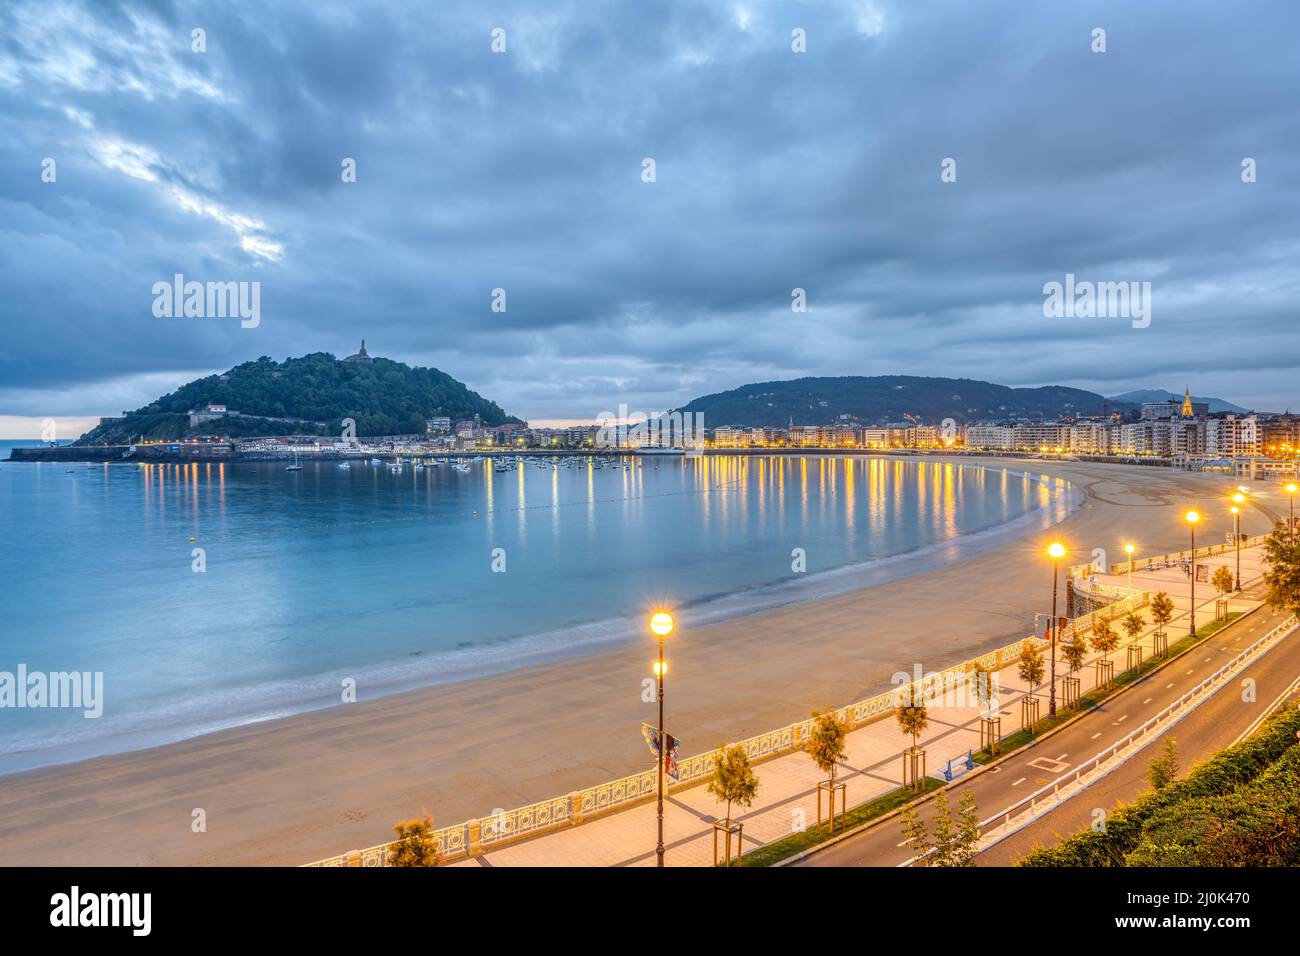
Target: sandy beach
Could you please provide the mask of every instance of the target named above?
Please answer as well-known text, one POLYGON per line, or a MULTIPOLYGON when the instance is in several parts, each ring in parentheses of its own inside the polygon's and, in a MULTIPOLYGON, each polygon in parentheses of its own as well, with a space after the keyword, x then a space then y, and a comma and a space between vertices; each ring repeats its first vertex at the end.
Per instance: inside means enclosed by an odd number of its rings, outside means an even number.
MULTIPOLYGON (((641 692, 654 646, 647 642, 583 658, 242 727, 162 747, 0 778, 0 861, 28 865, 293 865, 388 840, 394 821, 428 812, 439 826, 565 793, 642 769, 650 762, 638 728, 654 714, 641 692), (206 833, 191 829, 196 808, 206 814, 206 833)), ((1224 493, 1234 482, 1228 476, 1181 473, 1162 467, 982 460, 985 464, 1067 478, 1085 496, 1082 506, 1057 528, 935 570, 833 597, 693 629, 685 621, 670 644, 668 726, 690 754, 802 718, 813 706, 838 705, 889 687, 890 674, 919 666, 934 671, 1025 634, 1050 599, 1051 571, 1042 554, 1047 540, 1058 537, 1071 548, 1069 563, 1084 563, 1098 546, 1120 561, 1123 541, 1137 542, 1139 557, 1187 547, 1182 508, 1198 507, 1205 518, 1197 542, 1217 545, 1231 526, 1224 493)), ((1257 501, 1244 517, 1242 531, 1264 533, 1284 500, 1280 494, 1257 501)))

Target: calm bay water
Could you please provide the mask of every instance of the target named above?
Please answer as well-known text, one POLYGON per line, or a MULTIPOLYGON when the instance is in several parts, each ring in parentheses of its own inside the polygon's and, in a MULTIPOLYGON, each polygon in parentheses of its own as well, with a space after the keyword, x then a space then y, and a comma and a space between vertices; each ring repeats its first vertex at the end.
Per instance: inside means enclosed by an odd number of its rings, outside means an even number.
POLYGON ((643 637, 645 613, 659 601, 673 605, 683 628, 869 584, 954 559, 1063 517, 1074 496, 1065 485, 984 466, 930 463, 916 458, 723 457, 621 459, 616 464, 528 462, 503 475, 483 461, 462 475, 445 466, 391 473, 386 465, 306 463, 299 473, 273 463, 217 466, 0 464, 0 671, 99 671, 104 673, 104 716, 85 720, 80 711, 0 709, 0 772, 159 743, 216 729, 339 703, 342 678, 356 678, 358 699, 592 651, 643 637), (805 550, 807 574, 791 572, 794 548, 805 550), (493 572, 494 549, 504 549, 505 573, 493 572), (193 571, 195 548, 203 549, 206 571, 193 571))

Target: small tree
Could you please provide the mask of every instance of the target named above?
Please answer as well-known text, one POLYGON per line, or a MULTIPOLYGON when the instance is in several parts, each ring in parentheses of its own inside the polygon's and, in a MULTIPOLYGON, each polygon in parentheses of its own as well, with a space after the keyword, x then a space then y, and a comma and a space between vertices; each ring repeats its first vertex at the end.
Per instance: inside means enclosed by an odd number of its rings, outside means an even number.
POLYGON ((916 751, 918 736, 928 728, 928 712, 923 700, 918 700, 914 684, 911 691, 911 703, 896 708, 896 716, 899 727, 905 733, 911 734, 912 740, 912 749, 916 751))
POLYGON ((398 838, 389 848, 388 865, 394 867, 433 867, 439 864, 439 853, 433 833, 431 816, 427 815, 422 818, 401 821, 393 826, 398 838))
POLYGON ((846 754, 846 727, 833 710, 828 709, 824 712, 812 711, 813 725, 804 749, 808 752, 819 769, 828 774, 830 782, 834 784, 838 761, 842 760, 846 754))
POLYGON ((1148 768, 1148 780, 1153 788, 1158 790, 1173 782, 1179 772, 1179 759, 1176 738, 1171 737, 1166 740, 1159 754, 1151 759, 1148 768))
POLYGON ((1109 653, 1114 651, 1118 647, 1119 636, 1106 619, 1098 619, 1092 629, 1092 646, 1103 654, 1103 659, 1109 661, 1109 653))
POLYGON ((919 865, 929 865, 929 854, 932 848, 925 823, 921 820, 913 803, 907 803, 901 812, 902 830, 905 839, 905 843, 913 852, 919 865))
POLYGON ((956 845, 953 855, 953 866, 969 867, 974 865, 974 860, 978 852, 978 846, 981 836, 978 811, 974 794, 967 789, 958 800, 958 824, 956 845))
POLYGON ((1175 608, 1172 598, 1165 591, 1160 591, 1151 599, 1150 606, 1153 621, 1162 637, 1164 633, 1163 628, 1172 620, 1175 608))
POLYGON ((1145 625, 1145 622, 1140 612, 1135 610, 1127 615, 1122 622, 1122 626, 1130 642, 1133 643, 1145 625))
POLYGON ((720 752, 714 767, 714 772, 706 787, 707 792, 726 804, 726 824, 729 829, 731 825, 730 811, 733 803, 747 808, 752 805, 758 786, 758 781, 751 766, 744 747, 738 744, 718 748, 720 752))
POLYGON ((1211 582, 1219 594, 1223 595, 1233 591, 1235 584, 1235 580, 1233 572, 1226 566, 1219 566, 1212 575, 1211 582))
POLYGON ((1025 641, 1018 663, 1018 676, 1030 686, 1030 697, 1036 696, 1034 692, 1037 686, 1044 678, 1044 666, 1042 652, 1031 642, 1025 641))
POLYGON ((956 847, 958 829, 955 823, 949 804, 946 791, 940 790, 934 801, 934 845, 929 864, 936 867, 950 867, 954 865, 954 854, 956 847))
POLYGON ((1264 543, 1265 580, 1268 603, 1275 608, 1292 613, 1300 614, 1300 533, 1289 532, 1285 521, 1279 521, 1264 543))
POLYGON ((1083 634, 1076 632, 1071 642, 1062 644, 1062 655, 1069 667, 1071 674, 1076 674, 1082 667, 1088 651, 1088 644, 1083 634))

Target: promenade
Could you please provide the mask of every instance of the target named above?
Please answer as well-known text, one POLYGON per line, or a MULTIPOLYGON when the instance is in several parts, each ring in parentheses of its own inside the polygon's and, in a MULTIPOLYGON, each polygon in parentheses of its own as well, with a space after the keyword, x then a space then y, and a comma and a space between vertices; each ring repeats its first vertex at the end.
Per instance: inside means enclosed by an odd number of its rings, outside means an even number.
MULTIPOLYGON (((655 866, 656 805, 653 799, 592 821, 487 851, 478 856, 458 861, 453 866, 655 866)), ((793 752, 754 765, 760 788, 751 809, 733 809, 733 819, 744 822, 744 848, 747 853, 817 822, 817 783, 825 778, 805 752, 793 752)), ((847 754, 837 777, 846 786, 848 808, 895 790, 901 784, 901 751, 911 743, 891 715, 847 734, 847 754)), ((713 864, 713 822, 723 817, 725 808, 707 793, 703 782, 671 793, 665 800, 666 865, 705 866, 713 864)), ((979 710, 972 699, 966 707, 942 701, 928 705, 930 726, 919 742, 927 753, 928 773, 941 780, 949 760, 955 781, 965 774, 966 753, 979 750, 979 710)), ((1132 588, 1139 592, 1166 591, 1175 602, 1175 618, 1166 628, 1171 646, 1187 634, 1192 591, 1186 574, 1178 567, 1133 573, 1132 588)), ((1011 664, 1000 671, 1000 712, 1004 737, 1020 728, 1020 702, 1029 690, 1011 664)), ((1216 593, 1208 584, 1198 583, 1196 590, 1198 628, 1214 620, 1216 593)), ((1257 584, 1262 572, 1259 547, 1242 551, 1241 562, 1243 585, 1257 584)), ((1092 653, 1078 674, 1083 694, 1094 688, 1094 661, 1102 655, 1092 653)), ((1260 606, 1258 595, 1229 597, 1231 612, 1244 612, 1260 606)), ((1141 611, 1148 623, 1136 641, 1150 658, 1153 644, 1149 609, 1141 611)), ((1097 574, 1095 583, 1117 588, 1127 587, 1127 575, 1097 574)), ((1125 670, 1127 637, 1111 656, 1117 675, 1125 670)), ((1200 560, 1212 570, 1221 565, 1236 568, 1232 553, 1200 560)), ((1047 688, 1044 683, 1034 690, 1040 701, 1040 716, 1047 715, 1047 688)), ((1069 671, 1058 654, 1057 681, 1069 671)), ((997 808, 980 807, 982 814, 997 808)))

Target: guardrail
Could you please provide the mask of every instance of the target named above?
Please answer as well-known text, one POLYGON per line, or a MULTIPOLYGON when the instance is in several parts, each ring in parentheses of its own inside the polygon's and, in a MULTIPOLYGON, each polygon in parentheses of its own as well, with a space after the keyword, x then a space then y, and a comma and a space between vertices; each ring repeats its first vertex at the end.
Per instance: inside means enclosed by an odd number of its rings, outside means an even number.
MULTIPOLYGON (((1135 571, 1149 571, 1171 566, 1185 560, 1190 560, 1192 553, 1189 549, 1162 555, 1133 560, 1131 568, 1135 571)), ((1235 552, 1236 545, 1229 543, 1196 548, 1197 559, 1219 556, 1235 552)), ((1085 578, 1096 573, 1103 573, 1103 569, 1093 562, 1071 566, 1066 569, 1068 574, 1076 579, 1085 578)), ((1129 561, 1111 563, 1104 573, 1115 575, 1123 575, 1129 571, 1129 561)), ((1240 545, 1242 549, 1261 546, 1269 535, 1258 535, 1243 539, 1240 545)))
MULTIPOLYGON (((528 837, 575 825, 652 798, 656 792, 656 766, 639 773, 480 819, 471 820, 433 831, 432 837, 444 862, 451 862, 528 837)), ((853 730, 886 716, 914 693, 921 699, 931 700, 954 689, 978 668, 998 669, 1017 660, 1027 640, 1043 646, 1046 642, 1035 636, 1021 639, 970 660, 835 710, 836 715, 853 730)), ((809 718, 738 742, 754 762, 800 750, 814 722, 809 718)), ((309 863, 307 867, 386 866, 390 842, 309 863)), ((712 774, 720 750, 713 750, 683 759, 679 765, 680 779, 666 788, 669 793, 692 785, 712 774)))
MULTIPOLYGON (((1037 812, 1038 800, 1050 791, 1054 798, 1058 796, 1062 783, 1079 784, 1079 789, 1083 789, 1083 774, 1096 773, 1101 769, 1103 761, 1113 760, 1121 750, 1146 736, 1149 731, 1177 713, 1178 717, 1168 723, 1171 727, 1194 708, 1187 706, 1213 685, 1222 685, 1223 680, 1264 646, 1295 630, 1300 623, 1294 615, 1277 626, 1158 713, 1094 756, 1081 762, 1073 771, 1069 771, 979 824, 981 831, 1001 818, 1003 829, 998 838, 1003 838, 1027 825, 1043 814, 1037 812), (1012 814, 1028 805, 1029 815, 1012 827, 1012 814), (1089 762, 1093 767, 1084 771, 1089 762)), ((1063 801, 1054 800, 1051 809, 1063 801)), ((1156 737, 1167 728, 1162 728, 1156 737)), ((1143 741, 1142 746, 1150 741, 1143 741)))

